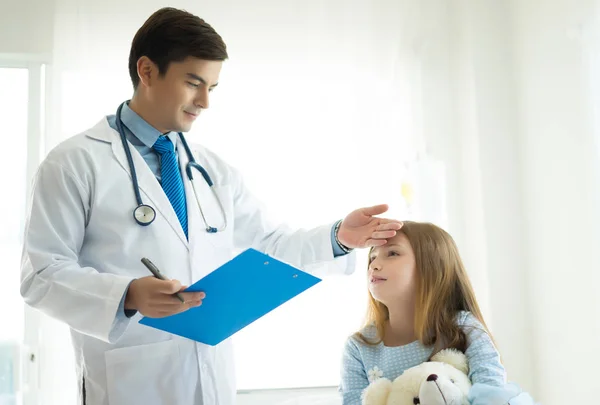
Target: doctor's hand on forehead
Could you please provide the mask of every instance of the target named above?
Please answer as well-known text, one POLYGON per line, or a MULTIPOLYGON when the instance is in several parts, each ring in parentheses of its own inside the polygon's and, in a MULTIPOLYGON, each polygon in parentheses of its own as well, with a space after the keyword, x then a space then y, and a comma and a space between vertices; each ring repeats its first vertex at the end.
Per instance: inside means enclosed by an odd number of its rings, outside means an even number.
POLYGON ((129 286, 125 301, 125 309, 130 310, 136 310, 146 317, 157 318, 173 315, 185 311, 190 308, 200 306, 205 296, 203 292, 186 293, 182 292, 186 287, 176 280, 161 280, 151 276, 135 279, 129 286), (184 301, 183 303, 173 294, 178 293, 183 297, 184 301))
POLYGON ((349 248, 365 248, 384 245, 391 238, 395 236, 397 231, 403 226, 401 221, 376 217, 376 215, 382 214, 388 210, 388 204, 382 204, 375 206, 357 209, 346 216, 340 225, 337 237, 340 243, 349 248))

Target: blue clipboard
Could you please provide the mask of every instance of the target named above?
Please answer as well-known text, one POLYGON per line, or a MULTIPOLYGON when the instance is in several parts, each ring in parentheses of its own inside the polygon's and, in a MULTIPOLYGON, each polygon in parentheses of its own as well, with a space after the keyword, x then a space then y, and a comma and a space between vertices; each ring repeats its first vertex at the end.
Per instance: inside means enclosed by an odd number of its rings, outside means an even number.
POLYGON ((205 292, 206 296, 201 305, 178 314, 162 318, 141 318, 139 323, 212 346, 216 345, 263 316, 321 281, 322 280, 254 249, 248 249, 189 287, 185 292, 205 292))

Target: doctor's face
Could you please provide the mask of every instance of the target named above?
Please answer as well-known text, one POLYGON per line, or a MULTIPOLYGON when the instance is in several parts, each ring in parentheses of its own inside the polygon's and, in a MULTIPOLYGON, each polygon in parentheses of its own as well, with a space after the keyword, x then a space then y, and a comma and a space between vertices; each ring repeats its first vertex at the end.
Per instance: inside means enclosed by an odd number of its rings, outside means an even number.
POLYGON ((188 132, 203 109, 208 108, 210 92, 217 86, 223 61, 212 61, 189 57, 182 62, 171 62, 164 76, 156 76, 149 87, 147 94, 153 107, 154 120, 158 130, 164 133, 169 131, 182 132, 188 132))

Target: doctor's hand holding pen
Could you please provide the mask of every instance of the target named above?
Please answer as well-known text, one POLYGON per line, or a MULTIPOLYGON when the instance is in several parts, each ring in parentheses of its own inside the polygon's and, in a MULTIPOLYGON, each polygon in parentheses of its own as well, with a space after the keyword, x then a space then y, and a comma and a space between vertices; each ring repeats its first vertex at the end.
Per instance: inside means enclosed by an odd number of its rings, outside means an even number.
POLYGON ((148 258, 143 258, 141 261, 153 275, 136 279, 129 286, 125 300, 125 310, 136 310, 146 317, 157 318, 173 315, 201 305, 202 301, 205 297, 205 293, 201 292, 194 292, 186 293, 182 292, 188 286, 182 286, 179 281, 166 279, 154 264, 148 258))
POLYGON ((176 280, 164 280, 158 279, 154 276, 149 276, 136 279, 130 284, 125 300, 125 310, 138 310, 142 315, 153 318, 159 318, 168 316, 183 312, 191 308, 200 306, 205 296, 203 292, 193 292, 188 293, 182 292, 186 287, 176 280))

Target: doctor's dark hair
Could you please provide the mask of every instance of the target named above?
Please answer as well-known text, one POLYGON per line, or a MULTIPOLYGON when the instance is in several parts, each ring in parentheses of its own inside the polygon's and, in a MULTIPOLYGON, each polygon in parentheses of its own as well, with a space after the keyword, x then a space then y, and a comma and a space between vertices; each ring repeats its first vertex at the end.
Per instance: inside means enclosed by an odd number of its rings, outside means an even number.
MULTIPOLYGON (((467 347, 467 337, 464 329, 473 328, 459 325, 457 321, 461 311, 468 311, 479 321, 494 343, 494 340, 486 325, 466 270, 461 259, 458 249, 452 237, 445 231, 439 227, 430 223, 404 221, 402 227, 398 232, 406 236, 414 253, 417 277, 414 328, 417 339, 425 346, 434 348, 434 354, 445 348, 453 348, 465 352, 467 347)), ((385 325, 389 317, 389 309, 369 292, 369 302, 365 327, 376 326, 376 339, 367 338, 360 330, 354 335, 367 345, 376 345, 383 341, 385 325)), ((371 252, 369 252, 369 266, 371 263, 371 252)))
POLYGON ((129 57, 129 71, 133 86, 135 90, 140 82, 137 71, 137 63, 140 57, 145 56, 157 65, 160 75, 164 77, 171 62, 181 62, 189 57, 194 57, 199 59, 215 61, 223 61, 228 58, 226 46, 220 35, 207 23, 202 19, 186 11, 167 7, 154 12, 139 29, 133 39, 129 57))

